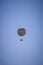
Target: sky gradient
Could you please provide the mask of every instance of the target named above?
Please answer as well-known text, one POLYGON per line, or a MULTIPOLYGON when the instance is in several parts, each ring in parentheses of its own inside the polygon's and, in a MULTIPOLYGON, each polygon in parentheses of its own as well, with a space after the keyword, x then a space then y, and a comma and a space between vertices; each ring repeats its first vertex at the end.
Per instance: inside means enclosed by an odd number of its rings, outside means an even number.
POLYGON ((9 1, 5 0, 0 0, 0 7, 1 5, 0 10, 0 38, 1 36, 0 41, 0 57, 1 61, 0 59, 0 65, 43 65, 43 1, 41 0, 7 0, 9 1), (26 35, 22 37, 20 37, 17 33, 18 28, 21 28, 22 27, 26 29, 26 35), (23 39, 23 41, 20 41, 20 39, 23 39))

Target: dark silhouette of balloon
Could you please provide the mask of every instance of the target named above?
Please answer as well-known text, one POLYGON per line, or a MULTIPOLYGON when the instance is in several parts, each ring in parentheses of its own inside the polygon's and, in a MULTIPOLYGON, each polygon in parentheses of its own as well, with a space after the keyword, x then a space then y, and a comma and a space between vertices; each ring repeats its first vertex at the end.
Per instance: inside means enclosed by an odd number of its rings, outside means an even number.
POLYGON ((17 34, 20 36, 24 36, 26 32, 27 31, 23 28, 19 28, 17 31, 17 34))

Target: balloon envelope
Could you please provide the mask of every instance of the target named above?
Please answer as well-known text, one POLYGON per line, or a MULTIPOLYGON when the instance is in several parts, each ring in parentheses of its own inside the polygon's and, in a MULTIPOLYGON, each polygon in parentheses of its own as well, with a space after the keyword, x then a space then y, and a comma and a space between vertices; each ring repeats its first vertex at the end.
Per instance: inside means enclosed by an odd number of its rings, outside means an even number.
POLYGON ((20 36, 24 36, 26 32, 27 31, 23 28, 19 28, 17 31, 18 35, 20 36))

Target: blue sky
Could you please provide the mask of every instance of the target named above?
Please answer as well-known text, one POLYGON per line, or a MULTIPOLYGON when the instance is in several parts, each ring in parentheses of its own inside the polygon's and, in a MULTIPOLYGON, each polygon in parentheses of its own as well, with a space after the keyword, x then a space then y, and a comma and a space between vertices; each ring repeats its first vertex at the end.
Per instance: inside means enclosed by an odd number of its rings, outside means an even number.
POLYGON ((2 1, 0 0, 0 6, 1 4, 0 13, 1 14, 0 17, 1 21, 0 22, 1 26, 0 24, 1 28, 0 30, 1 36, 1 42, 0 40, 1 44, 1 48, 0 46, 1 50, 0 49, 1 53, 0 58, 1 60, 1 65, 43 65, 43 28, 42 30, 43 26, 43 22, 42 18, 43 14, 43 1, 41 0, 34 0, 36 1, 32 0, 16 0, 12 1, 14 0, 10 1, 11 0, 7 1, 3 0, 2 1), (26 35, 23 37, 18 36, 17 31, 18 28, 21 28, 22 27, 26 29, 26 35), (21 37, 23 40, 24 41, 20 41, 21 37))

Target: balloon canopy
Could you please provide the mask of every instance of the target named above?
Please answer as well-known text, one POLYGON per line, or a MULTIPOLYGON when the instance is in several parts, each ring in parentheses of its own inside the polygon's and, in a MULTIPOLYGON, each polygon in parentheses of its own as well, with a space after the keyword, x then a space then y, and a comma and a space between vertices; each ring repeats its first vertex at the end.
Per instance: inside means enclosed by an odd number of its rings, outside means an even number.
POLYGON ((26 32, 25 28, 20 28, 17 30, 17 34, 20 36, 24 36, 26 32))

